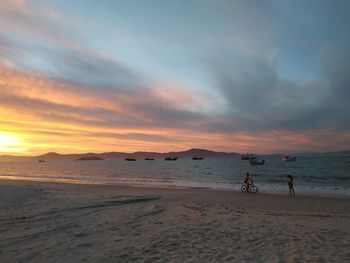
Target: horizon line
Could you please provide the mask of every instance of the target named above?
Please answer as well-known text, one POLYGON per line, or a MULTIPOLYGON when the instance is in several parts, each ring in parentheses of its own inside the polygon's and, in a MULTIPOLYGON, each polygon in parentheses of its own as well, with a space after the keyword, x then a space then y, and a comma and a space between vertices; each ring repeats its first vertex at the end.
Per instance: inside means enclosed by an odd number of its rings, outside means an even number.
POLYGON ((173 152, 175 153, 184 152, 192 150, 201 150, 208 151, 216 153, 237 154, 240 155, 248 154, 259 155, 283 155, 287 154, 288 155, 309 154, 322 154, 333 153, 350 152, 350 148, 349 150, 338 150, 326 151, 322 151, 306 152, 308 151, 302 152, 288 153, 284 152, 268 153, 261 153, 247 152, 241 153, 243 152, 237 152, 233 151, 229 152, 225 151, 218 151, 201 148, 190 148, 186 150, 176 151, 168 151, 164 152, 148 151, 143 151, 125 152, 121 151, 121 152, 116 151, 94 152, 69 153, 61 153, 53 151, 51 151, 36 155, 18 155, 10 153, 8 154, 5 153, 0 155, 0 157, 8 156, 15 157, 37 157, 48 154, 53 153, 51 154, 66 155, 75 155, 96 154, 96 155, 108 153, 112 153, 133 154, 142 152, 147 153, 165 154, 173 152))

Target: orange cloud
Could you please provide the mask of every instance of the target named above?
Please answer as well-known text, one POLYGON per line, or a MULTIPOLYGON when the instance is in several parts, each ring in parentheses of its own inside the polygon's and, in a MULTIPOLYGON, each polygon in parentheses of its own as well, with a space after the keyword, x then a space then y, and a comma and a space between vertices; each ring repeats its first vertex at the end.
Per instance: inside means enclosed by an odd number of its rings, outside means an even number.
MULTIPOLYGON (((350 138, 349 133, 339 133, 332 130, 320 130, 301 132, 295 132, 287 130, 270 130, 250 132, 239 131, 235 132, 230 131, 231 127, 240 125, 241 120, 209 117, 193 110, 193 105, 200 107, 202 99, 174 86, 168 93, 158 87, 148 87, 128 91, 124 90, 100 88, 92 88, 74 85, 12 70, 3 66, 0 70, 0 131, 20 139, 20 144, 15 148, 25 154, 38 154, 50 151, 56 151, 65 153, 93 151, 97 152, 110 151, 159 151, 182 150, 195 147, 226 151, 265 153, 270 152, 280 152, 319 151, 347 149, 350 138), (226 130, 221 127, 230 124, 226 130)), ((12 149, 8 148, 6 152, 10 153, 12 149)))
POLYGON ((123 151, 144 150, 164 150, 169 147, 178 149, 184 146, 172 142, 185 141, 183 129, 160 127, 158 122, 150 112, 143 112, 143 107, 139 108, 137 106, 152 104, 158 107, 165 107, 169 110, 184 107, 190 103, 192 97, 175 89, 172 93, 165 94, 158 89, 147 88, 142 91, 127 92, 109 89, 94 89, 71 85, 37 76, 18 72, 2 67, 0 71, 0 87, 2 92, 0 99, 0 128, 24 138, 23 143, 30 153, 54 149, 65 152, 92 150, 97 151, 103 151, 115 149, 123 151), (146 92, 146 96, 142 96, 140 92, 146 92))

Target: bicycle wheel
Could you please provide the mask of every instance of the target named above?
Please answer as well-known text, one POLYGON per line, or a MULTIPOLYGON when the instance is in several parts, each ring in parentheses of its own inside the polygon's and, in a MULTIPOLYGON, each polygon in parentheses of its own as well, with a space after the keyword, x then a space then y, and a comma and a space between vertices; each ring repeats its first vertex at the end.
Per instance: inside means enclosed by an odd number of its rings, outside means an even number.
POLYGON ((258 191, 258 187, 254 185, 250 186, 249 192, 252 193, 256 194, 258 191))
POLYGON ((247 186, 246 185, 242 185, 241 190, 241 192, 244 192, 242 193, 247 192, 247 186))

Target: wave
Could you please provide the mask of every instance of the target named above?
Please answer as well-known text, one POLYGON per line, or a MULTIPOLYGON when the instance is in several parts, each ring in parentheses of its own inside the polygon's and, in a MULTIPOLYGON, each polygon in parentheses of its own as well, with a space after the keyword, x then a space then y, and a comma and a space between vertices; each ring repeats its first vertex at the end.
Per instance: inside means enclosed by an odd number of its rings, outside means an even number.
POLYGON ((268 179, 267 182, 272 183, 287 183, 287 180, 285 179, 281 180, 283 179, 272 178, 270 179, 268 179))
POLYGON ((305 181, 309 181, 313 179, 320 180, 329 180, 329 177, 321 176, 316 176, 313 175, 305 177, 305 181))
POLYGON ((345 176, 333 176, 332 179, 343 180, 348 181, 346 180, 350 180, 350 177, 345 177, 347 176, 343 177, 345 176))

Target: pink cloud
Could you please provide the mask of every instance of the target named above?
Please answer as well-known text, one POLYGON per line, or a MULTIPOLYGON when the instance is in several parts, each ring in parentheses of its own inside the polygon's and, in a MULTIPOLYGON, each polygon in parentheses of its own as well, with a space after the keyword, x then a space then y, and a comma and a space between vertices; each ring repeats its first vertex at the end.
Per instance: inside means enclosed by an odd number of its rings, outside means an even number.
POLYGON ((314 151, 345 150, 349 149, 350 132, 340 132, 330 129, 323 129, 308 131, 277 130, 226 132, 220 131, 221 127, 229 124, 228 128, 241 125, 241 121, 236 119, 214 118, 194 113, 187 109, 198 102, 195 97, 179 88, 173 87, 169 92, 165 92, 159 87, 146 87, 140 90, 119 90, 103 88, 90 88, 77 85, 73 85, 35 75, 22 73, 5 67, 0 67, 0 125, 3 130, 27 137, 27 148, 33 149, 32 152, 55 150, 64 152, 83 151, 105 151, 112 150, 135 151, 139 150, 158 151, 181 150, 198 147, 216 150, 261 153, 314 151))
POLYGON ((85 49, 79 42, 75 36, 69 33, 68 29, 74 25, 74 22, 65 16, 46 6, 38 5, 26 0, 2 0, 0 3, 0 26, 9 33, 18 32, 22 34, 42 38, 50 42, 62 45, 75 50, 81 50, 85 49))

